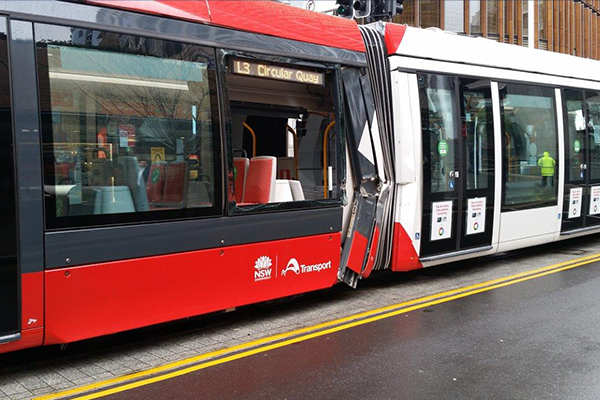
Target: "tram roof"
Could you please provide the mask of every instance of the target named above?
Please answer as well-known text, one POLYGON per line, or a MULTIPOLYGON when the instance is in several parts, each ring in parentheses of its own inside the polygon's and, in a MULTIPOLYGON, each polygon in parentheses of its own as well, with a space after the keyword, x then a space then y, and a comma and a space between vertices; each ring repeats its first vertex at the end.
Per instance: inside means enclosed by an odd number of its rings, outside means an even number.
POLYGON ((386 41, 389 55, 394 54, 411 57, 471 65, 551 75, 555 76, 600 82, 600 61, 537 49, 532 49, 521 46, 501 43, 485 38, 460 35, 436 29, 425 29, 409 27, 405 25, 386 24, 386 41))
POLYGON ((213 25, 320 45, 361 52, 366 51, 359 30, 355 21, 314 12, 272 1, 262 0, 205 0, 201 1, 179 0, 150 0, 128 1, 104 0, 87 0, 86 3, 141 13, 159 15, 172 18, 213 25))

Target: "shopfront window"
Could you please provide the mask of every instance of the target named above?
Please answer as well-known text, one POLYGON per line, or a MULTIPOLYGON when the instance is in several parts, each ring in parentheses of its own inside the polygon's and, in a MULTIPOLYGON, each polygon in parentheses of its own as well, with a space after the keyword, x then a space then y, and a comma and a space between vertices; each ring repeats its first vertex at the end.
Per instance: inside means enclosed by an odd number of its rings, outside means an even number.
POLYGON ((413 26, 415 25, 416 7, 417 0, 405 0, 403 4, 404 8, 402 14, 398 14, 393 17, 393 22, 400 24, 407 24, 413 26))
POLYGON ((556 204, 558 180, 558 139, 555 104, 554 89, 550 88, 516 84, 500 84, 501 101, 503 124, 503 173, 504 189, 503 210, 508 211, 556 204))
POLYGON ((488 35, 495 37, 499 34, 499 0, 488 0, 486 4, 487 8, 487 31, 488 35))
POLYGON ((538 0, 539 4, 538 11, 538 22, 539 40, 545 42, 546 42, 548 38, 547 25, 547 9, 548 5, 546 0, 538 0))
POLYGON ((465 29, 464 24, 464 0, 460 0, 458 1, 446 1, 444 4, 444 29, 448 31, 457 32, 464 32, 465 29))
POLYGON ((94 30, 36 25, 41 100, 46 212, 49 227, 65 227, 213 215, 220 214, 220 176, 218 158, 218 126, 213 51, 199 46, 94 30))
POLYGON ((470 35, 479 35, 482 33, 481 28, 481 22, 482 18, 481 11, 481 0, 469 0, 469 15, 470 35))
POLYGON ((439 0, 421 0, 418 1, 420 8, 420 28, 438 27, 438 29, 441 25, 441 8, 439 0))

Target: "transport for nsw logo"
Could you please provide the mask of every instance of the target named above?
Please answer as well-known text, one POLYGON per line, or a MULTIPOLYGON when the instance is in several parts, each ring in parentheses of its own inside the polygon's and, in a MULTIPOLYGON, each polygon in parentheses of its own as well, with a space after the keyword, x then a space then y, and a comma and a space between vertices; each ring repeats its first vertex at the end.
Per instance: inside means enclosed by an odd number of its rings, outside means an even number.
POLYGON ((291 258, 288 263, 285 269, 281 270, 281 276, 286 276, 293 275, 289 273, 292 272, 298 275, 309 273, 318 273, 325 270, 331 269, 332 265, 331 261, 309 265, 301 264, 295 258, 291 258))
POLYGON ((261 281, 271 279, 272 275, 272 260, 267 256, 261 256, 256 260, 255 265, 254 277, 255 281, 261 281))
POLYGON ((298 276, 300 273, 300 267, 298 262, 295 258, 291 258, 293 259, 290 259, 285 269, 281 271, 281 276, 286 276, 289 271, 291 271, 297 274, 298 276))

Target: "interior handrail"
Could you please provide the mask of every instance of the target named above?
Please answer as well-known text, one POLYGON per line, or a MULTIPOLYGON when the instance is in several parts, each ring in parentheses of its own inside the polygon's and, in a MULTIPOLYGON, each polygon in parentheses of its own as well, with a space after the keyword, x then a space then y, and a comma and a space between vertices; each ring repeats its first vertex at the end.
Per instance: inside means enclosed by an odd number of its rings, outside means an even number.
POLYGON ((253 140, 252 151, 252 157, 256 157, 256 143, 257 145, 256 135, 253 129, 245 122, 243 122, 243 126, 250 131, 253 140))
POLYGON ((332 121, 327 127, 324 133, 323 142, 323 171, 324 193, 324 199, 328 199, 328 180, 327 167, 328 165, 327 160, 327 150, 328 136, 331 128, 335 125, 336 121, 332 121))
POLYGON ((294 139, 294 165, 296 180, 299 180, 299 168, 298 147, 298 139, 296 131, 288 124, 286 124, 287 130, 293 135, 294 139))

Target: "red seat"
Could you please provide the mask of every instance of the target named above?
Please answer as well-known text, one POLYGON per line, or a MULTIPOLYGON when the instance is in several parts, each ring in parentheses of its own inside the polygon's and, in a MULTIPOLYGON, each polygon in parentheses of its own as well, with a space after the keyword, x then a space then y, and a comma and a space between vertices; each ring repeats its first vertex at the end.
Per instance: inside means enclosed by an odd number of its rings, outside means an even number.
POLYGON ((246 181, 246 178, 250 162, 249 158, 241 157, 234 157, 234 167, 236 171, 234 186, 235 198, 237 203, 241 203, 244 202, 244 197, 246 181))
POLYGON ((244 196, 244 204, 263 204, 275 201, 275 185, 277 166, 277 158, 268 156, 260 156, 251 159, 248 170, 246 180, 244 196))
POLYGON ((163 196, 165 179, 166 165, 168 165, 164 162, 156 162, 151 165, 146 186, 146 190, 149 203, 158 203, 163 201, 163 196))
POLYGON ((186 199, 188 176, 188 167, 186 162, 173 162, 168 164, 166 171, 163 198, 162 202, 171 204, 176 203, 176 204, 183 203, 186 199))

